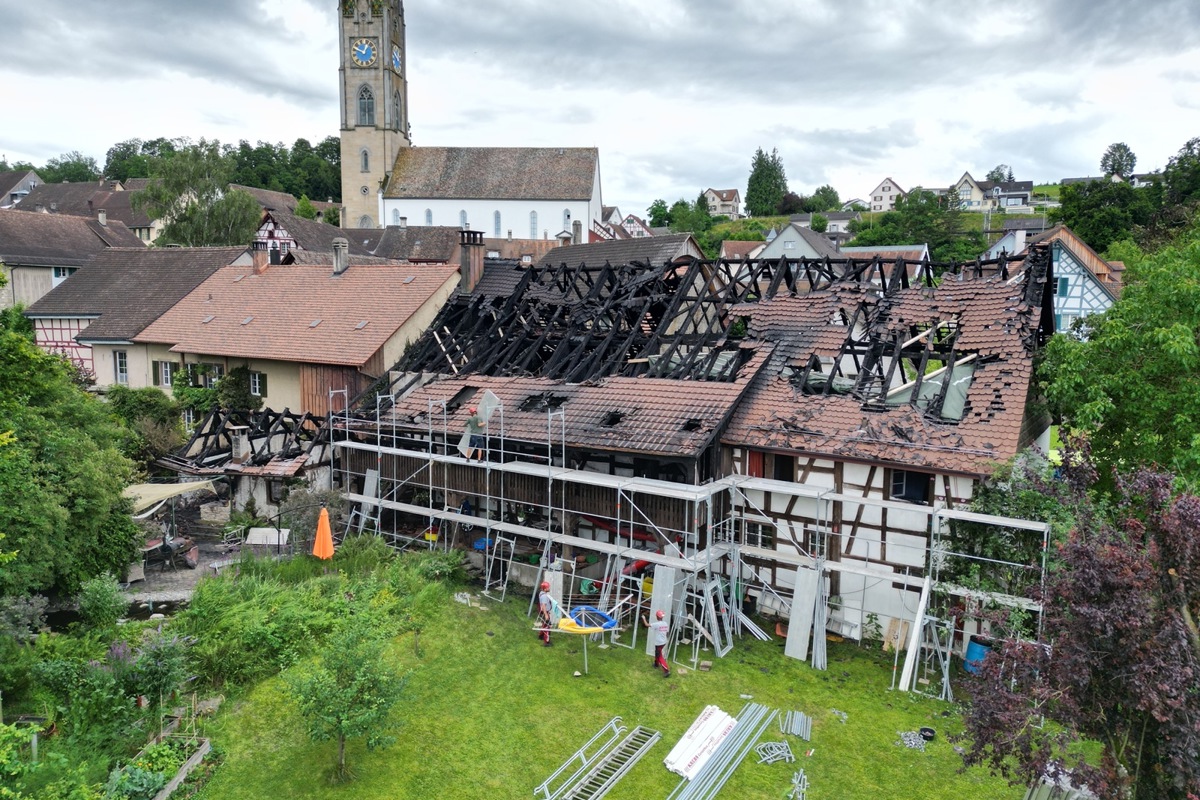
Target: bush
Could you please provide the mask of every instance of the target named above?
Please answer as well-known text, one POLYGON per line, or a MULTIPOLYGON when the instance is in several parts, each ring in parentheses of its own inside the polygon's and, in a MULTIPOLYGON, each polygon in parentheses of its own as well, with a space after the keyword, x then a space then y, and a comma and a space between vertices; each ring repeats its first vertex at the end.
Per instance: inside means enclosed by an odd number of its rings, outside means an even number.
POLYGON ((105 787, 104 800, 151 800, 168 782, 167 776, 159 772, 153 772, 134 765, 127 765, 113 770, 105 787))
POLYGON ((79 611, 85 626, 94 629, 106 629, 114 627, 117 621, 125 614, 129 604, 117 580, 109 572, 85 581, 78 597, 79 611))

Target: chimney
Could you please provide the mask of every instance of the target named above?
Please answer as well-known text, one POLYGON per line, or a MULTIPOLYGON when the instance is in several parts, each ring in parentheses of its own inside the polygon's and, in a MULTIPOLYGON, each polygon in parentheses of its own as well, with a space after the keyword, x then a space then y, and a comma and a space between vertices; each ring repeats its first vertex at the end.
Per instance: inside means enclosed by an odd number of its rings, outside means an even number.
POLYGON ((107 216, 106 209, 99 209, 97 213, 98 217, 98 221, 101 226, 107 226, 107 216))
POLYGON ((407 228, 407 217, 401 216, 399 219, 399 228, 403 230, 407 228))
POLYGON ((511 242, 513 238, 512 233, 512 229, 508 229, 507 232, 507 239, 510 243, 511 242))
POLYGON ((582 221, 576 219, 572 224, 572 244, 578 245, 583 243, 582 238, 582 221))
POLYGON ((341 237, 333 239, 333 275, 340 275, 346 271, 348 267, 348 239, 341 237))
POLYGON ((267 249, 256 249, 252 249, 252 273, 255 275, 261 275, 267 270, 269 255, 267 249))
POLYGON ((471 293, 482 277, 484 248, 483 243, 483 232, 467 230, 460 231, 460 278, 459 291, 467 294, 471 293))
POLYGON ((43 204, 37 203, 34 207, 35 212, 42 213, 46 210, 43 204))

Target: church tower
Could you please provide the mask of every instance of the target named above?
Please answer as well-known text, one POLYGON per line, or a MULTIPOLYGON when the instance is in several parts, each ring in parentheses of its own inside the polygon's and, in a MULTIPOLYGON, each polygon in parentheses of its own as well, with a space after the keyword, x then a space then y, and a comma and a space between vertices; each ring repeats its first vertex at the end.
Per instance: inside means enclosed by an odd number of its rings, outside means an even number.
POLYGON ((378 193, 391 171, 400 148, 411 146, 407 109, 405 30, 402 0, 338 0, 340 61, 342 228, 372 228, 380 226, 378 193))

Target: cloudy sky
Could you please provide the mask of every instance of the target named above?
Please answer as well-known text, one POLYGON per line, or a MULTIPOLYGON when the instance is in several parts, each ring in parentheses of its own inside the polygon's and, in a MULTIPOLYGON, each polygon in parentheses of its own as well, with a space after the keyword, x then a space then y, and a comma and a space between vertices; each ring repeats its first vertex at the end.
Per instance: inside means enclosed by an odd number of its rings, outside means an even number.
MULTIPOLYGON (((744 189, 755 148, 779 149, 793 191, 808 193, 828 182, 845 198, 864 196, 886 175, 905 187, 947 185, 968 169, 979 177, 997 163, 1011 164, 1017 177, 1041 182, 1097 173, 1101 152, 1115 140, 1129 143, 1143 172, 1162 167, 1187 139, 1200 135, 1200 1, 1181 0, 1006 0, 1000 4, 954 0, 755 0, 411 0, 406 5, 410 119, 416 145, 598 146, 605 202, 641 214, 653 199, 694 198, 704 187, 744 189)), ((338 132, 337 0, 0 0, 0 28, 14 48, 0 64, 0 154, 37 164, 76 149, 104 164, 107 148, 124 139, 182 136, 291 143, 300 136, 315 142, 338 132)))

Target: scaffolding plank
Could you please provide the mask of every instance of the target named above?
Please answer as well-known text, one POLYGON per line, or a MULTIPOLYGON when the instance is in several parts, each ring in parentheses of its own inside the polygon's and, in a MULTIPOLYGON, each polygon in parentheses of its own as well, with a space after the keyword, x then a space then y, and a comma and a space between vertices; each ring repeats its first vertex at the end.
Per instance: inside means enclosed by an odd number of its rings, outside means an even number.
POLYGON ((819 581, 823 579, 816 569, 799 568, 796 573, 795 586, 789 621, 788 635, 785 647, 785 655, 802 661, 806 660, 812 631, 814 606, 816 599, 819 581))

